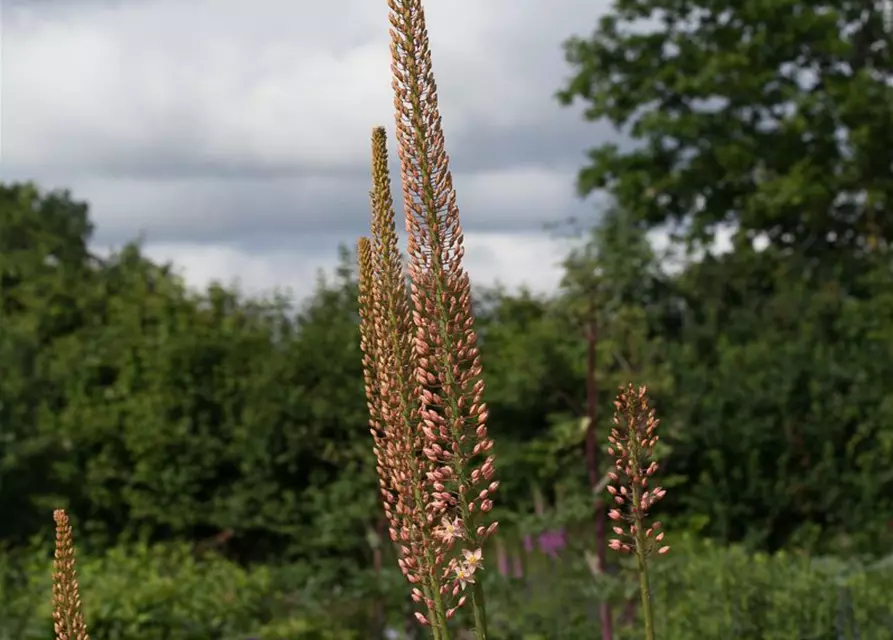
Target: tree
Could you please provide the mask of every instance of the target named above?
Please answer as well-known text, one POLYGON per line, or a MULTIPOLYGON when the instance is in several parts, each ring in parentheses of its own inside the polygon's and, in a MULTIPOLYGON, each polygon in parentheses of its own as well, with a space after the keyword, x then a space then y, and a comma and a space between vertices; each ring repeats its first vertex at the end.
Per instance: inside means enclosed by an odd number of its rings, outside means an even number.
POLYGON ((44 514, 37 514, 29 503, 32 494, 51 490, 47 470, 66 443, 40 430, 39 424, 52 419, 61 402, 57 388, 50 383, 51 368, 41 355, 53 349, 55 343, 83 325, 84 307, 80 294, 91 279, 96 261, 86 248, 92 232, 85 204, 72 199, 67 192, 41 193, 33 183, 0 185, 0 511, 16 515, 0 522, 0 538, 44 526, 44 514))
POLYGON ((86 546, 111 544, 128 535, 196 541, 212 535, 231 542, 226 550, 243 559, 279 558, 285 551, 316 559, 337 551, 347 560, 367 552, 363 540, 374 498, 373 462, 365 444, 365 415, 353 270, 342 267, 334 280, 322 279, 313 297, 297 312, 284 299, 254 300, 216 284, 200 292, 188 290, 167 265, 153 264, 134 243, 100 262, 87 249, 91 228, 86 204, 73 201, 67 193, 41 193, 32 185, 16 185, 0 189, 0 303, 0 511, 16 515, 0 522, 0 540, 17 545, 44 528, 47 509, 66 506, 87 528, 86 546))
POLYGON ((893 272, 883 264, 865 271, 848 287, 842 286, 843 268, 818 285, 802 277, 802 259, 769 247, 756 261, 751 254, 734 252, 691 266, 676 282, 683 323, 677 339, 669 342, 667 356, 674 378, 673 395, 667 399, 666 422, 674 435, 669 471, 687 478, 681 490, 668 494, 668 507, 685 515, 700 533, 726 541, 744 541, 773 551, 787 546, 838 551, 877 551, 890 544, 888 523, 893 512, 893 395, 885 381, 893 377, 893 272))
POLYGON ((633 140, 630 146, 607 144, 594 148, 577 184, 583 195, 602 188, 645 230, 667 225, 695 248, 705 248, 722 224, 734 228, 733 252, 688 264, 674 282, 663 319, 673 390, 663 414, 674 438, 669 470, 688 479, 684 491, 672 492, 666 508, 691 515, 705 534, 776 548, 797 540, 805 546, 860 537, 863 548, 878 547, 880 519, 889 519, 890 476, 881 461, 890 454, 890 394, 881 383, 893 366, 889 343, 890 248, 893 237, 893 45, 880 8, 863 1, 616 0, 590 38, 568 40, 565 54, 575 73, 558 96, 562 103, 587 102, 586 119, 608 121, 633 140))
POLYGON ((893 41, 885 26, 880 4, 864 0, 617 0, 589 39, 573 38, 566 43, 566 57, 575 73, 558 95, 564 105, 579 99, 587 104, 585 118, 608 121, 635 141, 631 148, 607 143, 590 150, 590 163, 580 172, 578 186, 583 195, 606 188, 621 205, 650 226, 682 222, 688 238, 700 244, 711 239, 720 223, 737 225, 737 242, 744 244, 762 236, 778 247, 796 247, 816 257, 840 247, 859 252, 893 242, 893 75, 893 41))

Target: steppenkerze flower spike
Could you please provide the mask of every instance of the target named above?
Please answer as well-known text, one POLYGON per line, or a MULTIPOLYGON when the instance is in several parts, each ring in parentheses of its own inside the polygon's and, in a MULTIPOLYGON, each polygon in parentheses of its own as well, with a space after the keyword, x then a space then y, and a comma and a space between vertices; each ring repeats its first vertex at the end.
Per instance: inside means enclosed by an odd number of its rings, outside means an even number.
POLYGON ((71 526, 67 513, 60 509, 53 512, 56 525, 56 534, 53 577, 53 617, 56 640, 89 640, 85 620, 83 615, 76 569, 75 550, 71 526))
POLYGON ((484 593, 476 574, 483 569, 483 545, 498 526, 488 518, 496 488, 493 441, 488 437, 481 362, 472 316, 470 281, 462 265, 463 237, 444 142, 421 0, 389 0, 392 65, 396 128, 408 243, 408 290, 396 236, 384 128, 373 131, 372 237, 359 242, 361 329, 367 397, 384 507, 390 523, 390 535, 400 548, 400 567, 413 586, 412 598, 426 607, 416 615, 439 640, 450 638, 447 622, 466 601, 471 600, 477 638, 487 638, 484 593))
POLYGON ((671 548, 661 544, 664 538, 660 521, 647 526, 648 509, 665 496, 666 490, 658 486, 649 488, 649 481, 659 469, 658 463, 652 459, 659 437, 656 432, 660 422, 649 405, 646 386, 621 388, 615 403, 614 425, 609 438, 608 454, 615 458, 615 469, 608 474, 610 482, 607 488, 616 506, 607 514, 614 523, 613 530, 618 537, 611 540, 609 546, 616 551, 636 555, 646 640, 654 640, 653 612, 648 574, 647 562, 652 553, 666 554, 671 548))

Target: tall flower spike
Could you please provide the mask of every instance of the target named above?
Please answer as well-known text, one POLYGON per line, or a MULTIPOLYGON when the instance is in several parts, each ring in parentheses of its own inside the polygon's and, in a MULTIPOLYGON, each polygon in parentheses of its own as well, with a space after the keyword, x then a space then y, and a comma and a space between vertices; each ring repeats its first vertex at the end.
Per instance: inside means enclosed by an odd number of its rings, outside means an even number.
POLYGON ((56 529, 53 582, 53 615, 56 640, 89 640, 83 614, 76 571, 75 550, 70 522, 65 510, 54 510, 56 529))
POLYGON ((493 443, 487 433, 480 356, 473 324, 469 278, 462 265, 463 237, 442 129, 422 0, 389 0, 392 66, 396 124, 407 232, 417 367, 417 378, 421 386, 419 412, 427 442, 424 453, 438 468, 433 485, 435 502, 430 513, 444 516, 444 526, 451 522, 461 524, 461 552, 475 558, 473 566, 454 557, 453 593, 460 593, 468 583, 472 585, 472 601, 478 638, 486 637, 486 617, 480 581, 470 582, 468 568, 480 570, 480 549, 498 525, 484 522, 498 484, 494 479, 493 443))
POLYGON ((372 239, 361 238, 359 245, 360 279, 361 344, 364 352, 364 368, 373 439, 381 490, 391 538, 400 548, 399 563, 402 571, 413 586, 413 599, 426 605, 427 615, 417 614, 422 623, 430 624, 439 638, 445 632, 446 620, 440 585, 440 576, 444 570, 444 541, 435 537, 431 524, 433 517, 428 511, 432 499, 427 478, 435 470, 433 464, 421 454, 425 437, 418 428, 418 402, 419 384, 416 379, 411 310, 403 264, 399 248, 391 193, 385 130, 380 127, 372 131, 372 239))
POLYGON ((650 640, 654 638, 653 616, 647 562, 652 553, 666 554, 671 548, 661 544, 665 534, 660 530, 661 522, 655 522, 648 527, 646 521, 649 509, 666 495, 666 490, 658 486, 649 489, 649 482, 660 466, 652 458, 659 437, 656 433, 659 423, 649 405, 646 387, 629 386, 619 392, 615 405, 614 426, 609 437, 608 455, 615 457, 615 469, 608 474, 611 482, 607 488, 616 506, 607 515, 615 523, 613 530, 618 537, 610 541, 609 546, 616 551, 634 554, 636 559, 646 636, 650 640))

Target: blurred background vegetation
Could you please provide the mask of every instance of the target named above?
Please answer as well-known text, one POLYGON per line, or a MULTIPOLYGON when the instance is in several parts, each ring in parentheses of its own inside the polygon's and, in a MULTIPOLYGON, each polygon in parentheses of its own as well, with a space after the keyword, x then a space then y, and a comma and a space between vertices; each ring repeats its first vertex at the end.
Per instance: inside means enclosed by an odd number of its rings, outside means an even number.
MULTIPOLYGON (((659 638, 669 639, 893 639, 893 215, 893 49, 880 11, 866 11, 864 2, 619 0, 592 36, 566 44, 572 76, 558 98, 585 101, 592 120, 607 119, 638 142, 633 148, 597 147, 579 176, 582 195, 601 189, 613 203, 571 241, 561 287, 545 295, 479 288, 476 303, 500 480, 497 508, 502 531, 487 570, 495 638, 595 638, 600 601, 615 603, 618 639, 638 637, 631 579, 613 565, 607 574, 592 574, 592 502, 584 457, 587 350, 585 327, 597 323, 598 434, 603 441, 618 384, 647 384, 662 422, 665 498, 660 514, 675 550, 653 567, 659 638), (656 12, 672 16, 651 34, 622 30, 618 24, 656 12), (646 237, 656 230, 673 234, 674 260, 656 251, 646 237), (727 252, 705 251, 721 227, 734 232, 727 252), (813 71, 816 82, 801 82, 792 69, 813 71)), ((102 260, 91 253, 89 207, 69 193, 43 191, 31 184, 0 184, 0 640, 50 639, 50 580, 53 507, 71 511, 78 543, 83 597, 92 638, 104 639, 373 638, 409 627, 407 593, 382 530, 363 388, 353 258, 345 249, 339 270, 320 277, 314 296, 298 304, 286 296, 250 297, 222 284, 198 291, 187 288, 170 265, 154 264, 133 244, 102 260)))

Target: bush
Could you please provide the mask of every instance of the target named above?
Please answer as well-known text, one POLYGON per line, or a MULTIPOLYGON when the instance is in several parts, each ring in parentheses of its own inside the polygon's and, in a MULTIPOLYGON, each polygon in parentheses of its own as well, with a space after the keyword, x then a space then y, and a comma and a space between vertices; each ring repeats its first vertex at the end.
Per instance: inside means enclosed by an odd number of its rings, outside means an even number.
MULTIPOLYGON (((790 554, 750 554, 739 546, 726 547, 690 539, 685 541, 675 540, 673 552, 650 567, 657 637, 663 640, 854 640, 858 638, 893 640, 893 613, 890 606, 890 595, 893 591, 893 562, 889 561, 867 565, 835 558, 813 558, 790 554)), ((624 601, 635 603, 638 596, 634 573, 594 580, 578 550, 568 550, 558 562, 528 573, 524 579, 490 576, 488 590, 492 637, 530 640, 551 638, 572 639, 592 638, 598 629, 598 603, 605 597, 617 605, 624 601)), ((618 621, 615 640, 637 640, 642 637, 642 622, 636 614, 636 620, 618 621)), ((627 607, 615 606, 619 617, 627 607)))
MULTIPOLYGON (((243 567, 213 554, 196 559, 186 546, 144 546, 116 547, 102 557, 78 555, 78 573, 87 622, 92 640, 367 640, 377 637, 372 619, 378 598, 387 611, 390 626, 399 627, 409 609, 402 578, 392 569, 377 583, 369 573, 358 572, 352 576, 323 575, 318 568, 301 565, 243 567)), ((888 595, 893 592, 893 562, 869 567, 833 558, 815 559, 789 554, 748 554, 743 549, 690 540, 677 542, 672 553, 651 568, 657 636, 663 640, 694 640, 720 638, 727 640, 893 640, 893 616, 888 595)), ((555 560, 531 558, 524 578, 505 578, 495 570, 486 572, 492 640, 590 639, 598 628, 597 602, 606 597, 619 605, 624 599, 637 597, 631 575, 594 580, 579 549, 568 548, 555 560)), ((0 640, 50 640, 53 636, 51 618, 51 559, 43 552, 0 554, 0 640)), ((641 620, 617 622, 616 640, 640 639, 641 620)))
MULTIPOLYGON (((300 567, 289 567, 289 572, 264 566, 245 568, 212 554, 198 560, 186 545, 139 546, 116 547, 100 558, 78 554, 78 574, 84 611, 92 638, 99 640, 214 640, 272 640, 299 638, 326 640, 349 640, 357 636, 338 626, 337 620, 321 619, 299 604, 298 585, 308 585, 307 572, 300 567)), ((44 552, 0 555, 0 640, 48 640, 52 638, 51 561, 44 552)))

